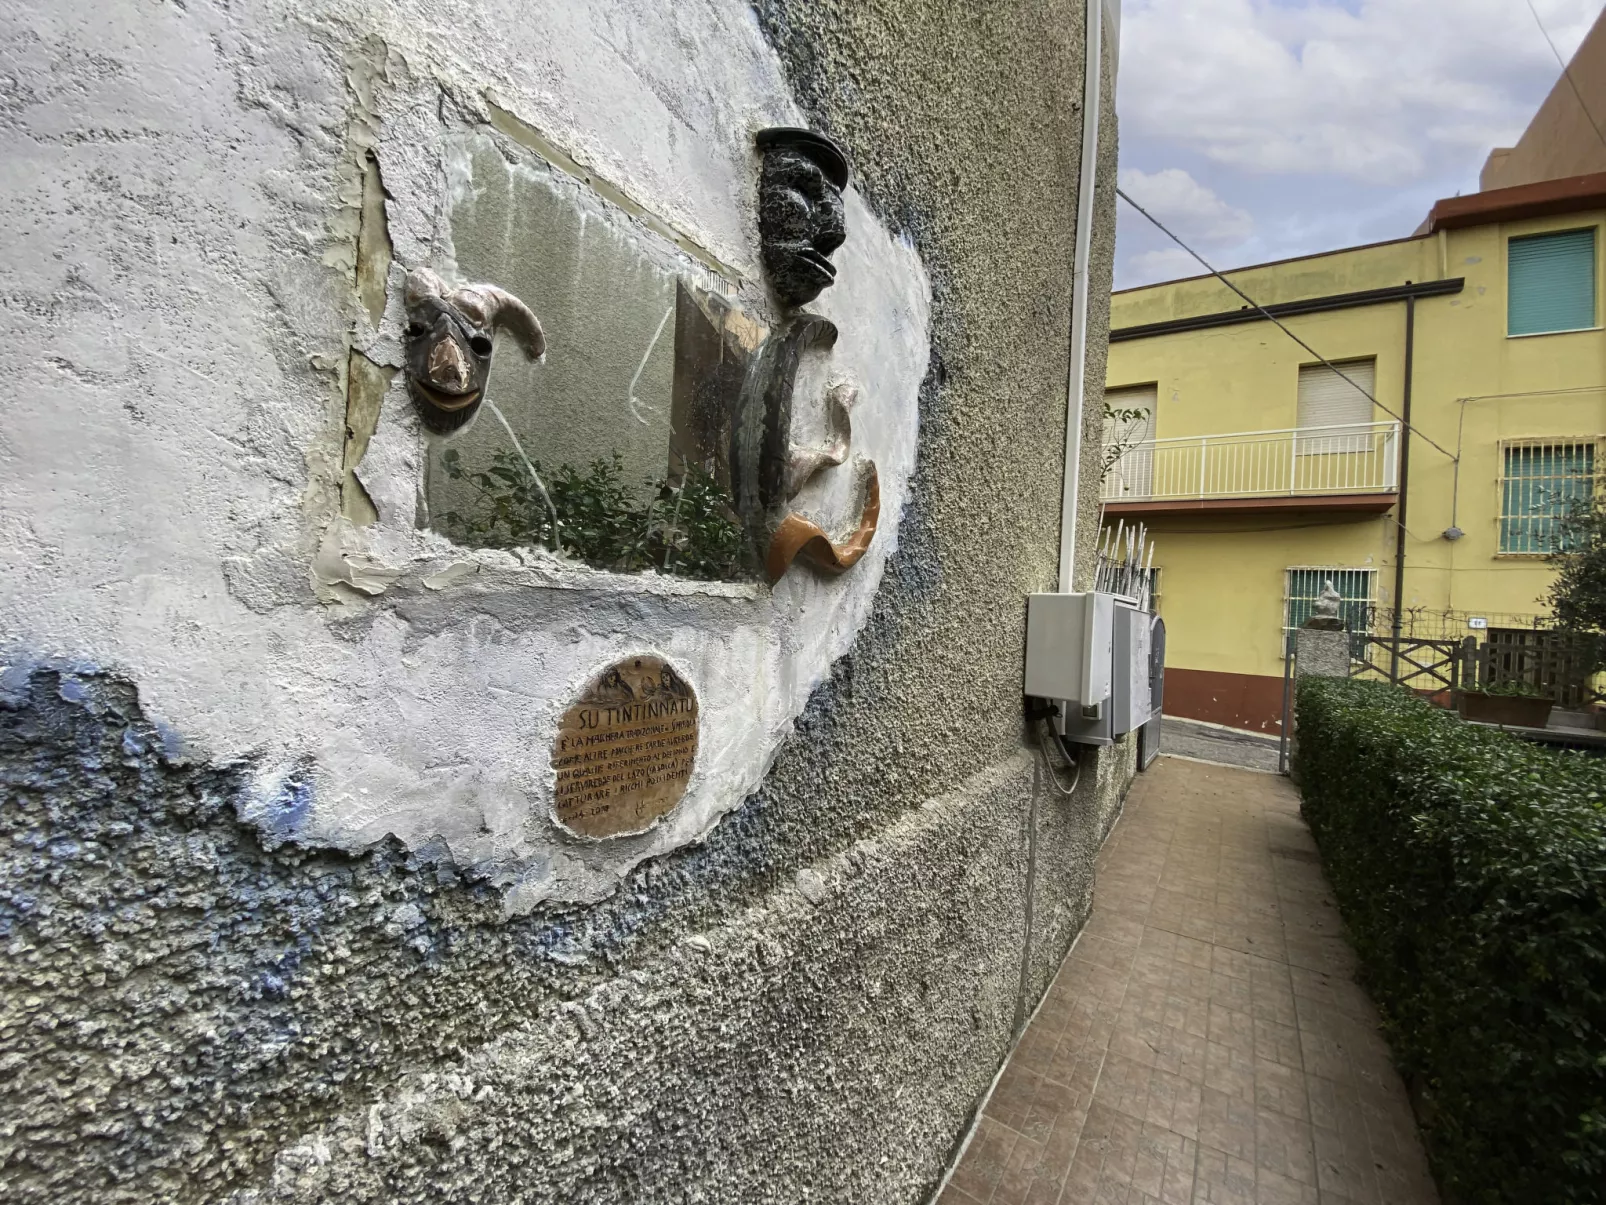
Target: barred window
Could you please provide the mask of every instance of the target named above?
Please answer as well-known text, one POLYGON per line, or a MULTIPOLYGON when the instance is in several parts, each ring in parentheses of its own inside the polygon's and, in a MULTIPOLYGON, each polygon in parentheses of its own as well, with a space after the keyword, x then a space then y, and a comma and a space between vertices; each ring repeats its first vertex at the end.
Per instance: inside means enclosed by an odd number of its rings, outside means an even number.
POLYGON ((1502 447, 1501 513, 1500 517, 1499 552, 1511 554, 1548 554, 1565 549, 1565 518, 1588 506, 1595 490, 1595 440, 1579 440, 1562 443, 1506 443, 1502 447))
MULTIPOLYGON (((1362 642, 1370 630, 1376 574, 1375 570, 1335 567, 1305 566, 1287 568, 1285 586, 1285 655, 1293 651, 1296 631, 1314 614, 1315 605, 1329 579, 1341 598, 1339 615, 1348 630, 1362 642)), ((1352 655, 1359 655, 1365 649, 1358 645, 1352 655)))
POLYGON ((1152 566, 1147 570, 1151 613, 1160 614, 1161 584, 1161 566, 1152 566))

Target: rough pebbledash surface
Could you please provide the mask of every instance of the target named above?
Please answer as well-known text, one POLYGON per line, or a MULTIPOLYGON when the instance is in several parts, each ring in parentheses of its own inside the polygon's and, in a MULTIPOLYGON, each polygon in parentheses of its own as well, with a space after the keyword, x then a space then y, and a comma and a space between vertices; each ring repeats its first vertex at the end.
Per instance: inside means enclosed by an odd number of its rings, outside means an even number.
MULTIPOLYGON (((430 102, 384 118, 422 127, 536 94, 583 116, 611 104, 582 58, 538 67, 484 6, 420 0, 394 12, 354 0, 314 0, 291 22, 197 0, 124 29, 92 4, 27 2, 0 18, 27 69, 22 132, 3 144, 37 170, 12 177, 7 233, 46 250, 23 262, 0 310, 15 349, 46 330, 53 362, 30 355, 0 452, 5 653, 0 712, 0 1110, 0 1198, 34 1202, 917 1202, 931 1190, 1008 1046, 1021 978, 1031 771, 1019 716, 1024 595, 1056 577, 1082 72, 1079 3, 992 5, 982 19, 943 2, 760 3, 691 0, 668 11, 647 3, 564 5, 542 44, 590 37, 633 59, 650 104, 631 111, 643 147, 670 129, 723 127, 705 92, 680 92, 671 60, 773 95, 765 122, 812 125, 843 145, 854 165, 849 232, 819 306, 847 305, 854 254, 920 266, 930 279, 929 349, 912 473, 895 506, 886 462, 877 549, 895 547, 857 624, 809 636, 842 644, 754 775, 756 786, 684 839, 520 911, 488 868, 384 835, 332 849, 304 828, 326 789, 310 763, 265 764, 257 743, 284 729, 284 698, 305 699, 363 669, 362 649, 414 664, 474 632, 485 639, 463 710, 427 710, 460 757, 395 825, 415 834, 473 784, 492 719, 525 717, 580 682, 494 673, 534 628, 638 651, 641 624, 717 649, 749 587, 675 587, 621 601, 614 583, 584 580, 585 619, 554 588, 516 596, 466 588, 456 564, 411 586, 390 612, 350 610, 321 664, 300 662, 323 593, 385 587, 382 566, 342 553, 314 585, 297 507, 342 475, 343 419, 364 412, 349 439, 402 465, 391 395, 348 410, 344 381, 383 392, 400 347, 341 343, 348 322, 375 323, 373 279, 348 262, 351 296, 337 305, 324 291, 323 225, 358 217, 341 165, 343 139, 381 120, 374 63, 398 90, 434 78, 430 102), (207 590, 274 635, 268 672, 242 677, 246 647, 215 656, 190 604, 207 590), (102 544, 62 542, 16 505, 63 506, 122 473, 138 503, 76 517, 102 544), (137 314, 130 288, 178 328, 200 313, 184 350, 96 334, 137 314), (239 708, 226 757, 170 718, 205 696, 239 708), (177 575, 201 556, 168 529, 219 534, 199 586, 177 575), (66 648, 110 650, 99 659, 8 643, 51 622, 66 648), (200 487, 244 465, 259 474, 220 502, 200 487), (173 444, 178 402, 193 443, 173 444), (71 107, 92 93, 97 125, 71 107)), ((1027 1007, 1037 1000, 1090 907, 1094 858, 1131 768, 1120 750, 1090 765, 1077 799, 1045 803, 1039 826, 1027 1007)), ((595 138, 574 146, 725 260, 756 259, 756 227, 705 212, 686 190, 725 180, 682 141, 669 167, 595 138)), ((391 309, 405 268, 427 260, 431 214, 392 214, 391 309)), ((1113 118, 1104 143, 1093 291, 1107 294, 1113 234, 1113 118)), ((699 756, 730 738, 734 700, 699 684, 699 756)), ((1080 533, 1087 548, 1096 523, 1097 406, 1089 407, 1080 533)), ((459 162, 379 160, 393 197, 459 162)), ((373 722, 418 722, 417 701, 398 688, 368 697, 373 722)), ((339 712, 310 709, 295 731, 345 740, 339 712)), ((1089 380, 1102 379, 1104 309, 1095 305, 1089 380)), ((479 821, 522 833, 486 789, 479 821)), ((560 335, 541 298, 529 298, 554 347, 560 335)), ((371 510, 414 503, 375 491, 371 510)), ((757 159, 734 196, 754 198, 757 159)), ((496 364, 533 372, 507 347, 496 364)))

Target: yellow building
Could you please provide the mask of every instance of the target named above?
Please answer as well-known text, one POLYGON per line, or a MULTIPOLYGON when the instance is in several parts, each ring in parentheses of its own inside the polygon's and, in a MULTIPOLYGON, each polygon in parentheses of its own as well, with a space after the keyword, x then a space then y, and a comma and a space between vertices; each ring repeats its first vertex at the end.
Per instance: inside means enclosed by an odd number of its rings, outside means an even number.
POLYGON ((1113 299, 1108 382, 1110 404, 1149 412, 1105 482, 1106 518, 1141 518, 1155 536, 1160 608, 1168 627, 1166 712, 1181 716, 1274 732, 1280 716, 1285 631, 1304 619, 1327 578, 1340 588, 1351 621, 1387 636, 1397 617, 1403 633, 1439 637, 1530 627, 1544 613, 1559 514, 1594 488, 1606 431, 1606 333, 1602 329, 1602 224, 1606 217, 1606 173, 1493 190, 1440 202, 1418 236, 1234 271, 1231 279, 1333 365, 1328 368, 1211 276, 1121 291, 1113 299))

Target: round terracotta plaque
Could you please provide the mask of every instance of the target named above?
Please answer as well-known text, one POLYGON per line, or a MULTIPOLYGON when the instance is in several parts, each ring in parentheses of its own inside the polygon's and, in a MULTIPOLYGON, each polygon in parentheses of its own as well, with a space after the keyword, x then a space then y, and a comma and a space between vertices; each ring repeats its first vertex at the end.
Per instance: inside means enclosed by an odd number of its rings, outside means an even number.
POLYGON ((691 687, 660 656, 642 655, 620 660, 596 677, 561 719, 552 760, 557 773, 555 812, 558 820, 575 834, 597 838, 640 832, 675 807, 685 792, 698 749, 698 701, 691 687))

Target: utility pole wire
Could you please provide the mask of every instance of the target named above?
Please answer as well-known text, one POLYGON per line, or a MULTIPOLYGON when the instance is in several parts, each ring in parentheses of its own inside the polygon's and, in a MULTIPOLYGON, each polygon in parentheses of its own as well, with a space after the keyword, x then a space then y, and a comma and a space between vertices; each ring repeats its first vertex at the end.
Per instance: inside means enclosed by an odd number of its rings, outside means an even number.
POLYGON ((1117 186, 1117 194, 1160 230, 1251 307, 1275 325, 1297 344, 1379 408, 1401 423, 1405 432, 1416 435, 1452 461, 1457 459, 1449 451, 1383 404, 1370 392, 1360 386, 1351 378, 1297 335, 1287 326, 1229 280, 1175 234, 1117 186))
POLYGON ((1562 70, 1563 76, 1568 82, 1583 112, 1603 146, 1606 146, 1606 134, 1589 109, 1579 87, 1570 70, 1568 63, 1564 61, 1531 0, 1526 0, 1529 10, 1562 70))

